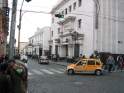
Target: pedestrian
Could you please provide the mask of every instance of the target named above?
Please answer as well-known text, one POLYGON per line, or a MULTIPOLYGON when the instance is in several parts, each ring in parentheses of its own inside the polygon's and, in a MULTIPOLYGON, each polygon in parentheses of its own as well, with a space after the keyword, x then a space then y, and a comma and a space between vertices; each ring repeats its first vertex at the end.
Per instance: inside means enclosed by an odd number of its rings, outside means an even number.
POLYGON ((1 72, 1 67, 3 63, 7 62, 5 58, 4 57, 1 61, 0 66, 0 70, 1 72))
POLYGON ((54 54, 53 59, 55 63, 56 61, 56 54, 54 54))
POLYGON ((67 54, 66 59, 67 64, 69 61, 69 56, 67 54))
POLYGON ((81 60, 83 58, 82 54, 80 54, 78 60, 81 60))
MULTIPOLYGON (((112 71, 115 72, 115 61, 112 65, 112 71)), ((114 58, 114 57, 113 56, 113 58, 114 58)))
POLYGON ((83 57, 84 58, 86 58, 84 54, 83 57))
POLYGON ((117 68, 118 72, 120 68, 121 72, 123 67, 122 66, 123 61, 122 54, 120 54, 117 58, 118 66, 117 68))
POLYGON ((16 55, 15 58, 16 64, 20 65, 21 66, 25 67, 24 63, 20 60, 20 55, 16 55))
POLYGON ((55 61, 54 60, 54 55, 52 53, 51 58, 51 62, 55 61))
POLYGON ((12 84, 10 76, 11 75, 7 75, 8 64, 9 63, 5 62, 1 64, 1 68, 0 77, 0 93, 12 93, 12 84))
POLYGON ((108 72, 111 73, 111 71, 112 67, 115 62, 115 61, 112 55, 110 54, 108 59, 107 60, 107 64, 109 65, 108 72))
POLYGON ((57 60, 59 63, 59 53, 57 56, 57 60))
POLYGON ((12 82, 13 88, 13 92, 16 93, 26 93, 26 82, 25 84, 26 78, 26 72, 24 67, 16 64, 16 61, 13 59, 9 59, 8 61, 9 65, 8 74, 10 75, 12 82))
POLYGON ((90 58, 94 58, 94 54, 92 54, 91 53, 90 58))
POLYGON ((26 82, 25 80, 26 86, 26 92, 28 89, 28 69, 27 58, 23 57, 22 61, 25 65, 26 69, 25 68, 26 74, 26 82))

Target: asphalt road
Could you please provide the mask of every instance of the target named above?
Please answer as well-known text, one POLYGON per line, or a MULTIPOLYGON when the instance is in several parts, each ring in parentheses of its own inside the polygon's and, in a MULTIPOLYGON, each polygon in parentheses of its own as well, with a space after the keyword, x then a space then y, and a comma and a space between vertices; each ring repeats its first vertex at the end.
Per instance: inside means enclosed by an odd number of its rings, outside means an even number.
POLYGON ((49 65, 45 64, 40 64, 36 61, 31 59, 30 58, 28 62, 29 70, 29 77, 28 75, 29 80, 29 84, 28 93, 123 93, 124 89, 123 87, 124 83, 124 72, 119 71, 111 73, 109 73, 105 72, 102 76, 90 75, 79 74, 71 75, 66 74, 65 70, 65 66, 58 65, 51 63, 49 65))

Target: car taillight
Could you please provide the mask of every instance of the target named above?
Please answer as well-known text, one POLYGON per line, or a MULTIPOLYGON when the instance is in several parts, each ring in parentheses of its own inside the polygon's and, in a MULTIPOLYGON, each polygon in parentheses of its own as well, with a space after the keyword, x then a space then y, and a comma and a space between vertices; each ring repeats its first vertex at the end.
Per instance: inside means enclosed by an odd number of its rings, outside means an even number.
POLYGON ((45 60, 41 58, 40 60, 45 60))

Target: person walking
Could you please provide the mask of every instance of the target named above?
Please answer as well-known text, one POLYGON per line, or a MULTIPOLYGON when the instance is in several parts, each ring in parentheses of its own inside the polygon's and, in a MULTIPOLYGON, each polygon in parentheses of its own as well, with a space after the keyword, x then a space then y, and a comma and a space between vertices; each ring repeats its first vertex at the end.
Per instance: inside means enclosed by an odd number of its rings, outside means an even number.
POLYGON ((26 91, 28 91, 28 67, 27 60, 24 56, 22 60, 22 61, 25 65, 26 70, 25 68, 26 72, 26 82, 25 80, 26 86, 26 91))
POLYGON ((117 58, 118 66, 117 68, 118 72, 120 68, 121 72, 123 67, 122 66, 123 61, 122 54, 120 54, 117 58))
POLYGON ((81 60, 83 58, 82 54, 80 54, 78 60, 81 60))
POLYGON ((111 54, 110 54, 108 59, 107 60, 107 64, 109 65, 108 72, 111 73, 111 71, 112 67, 115 62, 115 61, 111 54))
POLYGON ((12 93, 12 84, 11 80, 10 75, 7 75, 8 63, 6 62, 2 63, 1 62, 1 66, 0 79, 0 93, 12 93))
POLYGON ((67 64, 69 61, 69 56, 67 54, 66 59, 67 64))
POLYGON ((12 81, 13 89, 13 93, 26 93, 26 82, 25 84, 26 78, 26 72, 24 67, 16 64, 16 61, 14 59, 10 59, 8 60, 9 66, 8 73, 10 76, 12 81))
POLYGON ((57 62, 59 62, 60 61, 59 54, 57 56, 57 62))

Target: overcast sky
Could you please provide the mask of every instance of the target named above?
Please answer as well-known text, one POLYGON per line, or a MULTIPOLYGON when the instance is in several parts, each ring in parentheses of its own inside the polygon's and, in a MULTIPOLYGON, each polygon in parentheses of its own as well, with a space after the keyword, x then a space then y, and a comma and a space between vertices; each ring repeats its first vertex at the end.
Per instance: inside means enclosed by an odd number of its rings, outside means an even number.
MULTIPOLYGON (((22 16, 22 20, 21 24, 22 22, 21 28, 20 41, 23 42, 28 42, 28 38, 32 36, 37 29, 37 27, 40 27, 41 28, 45 26, 51 26, 51 15, 49 14, 37 13, 33 13, 27 12, 22 16)), ((37 11, 43 11, 50 12, 53 6, 58 0, 32 0, 32 1, 28 3, 25 0, 22 8, 22 10, 37 11)), ((18 42, 18 31, 17 26, 19 23, 19 11, 18 11, 17 12, 16 26, 15 37, 18 42)), ((18 10, 20 9, 21 7, 22 1, 24 0, 18 0, 18 10)), ((9 0, 9 7, 12 8, 12 1, 14 0, 9 0)), ((11 17, 11 12, 10 15, 11 17)), ((8 38, 9 40, 9 37, 8 38)))

